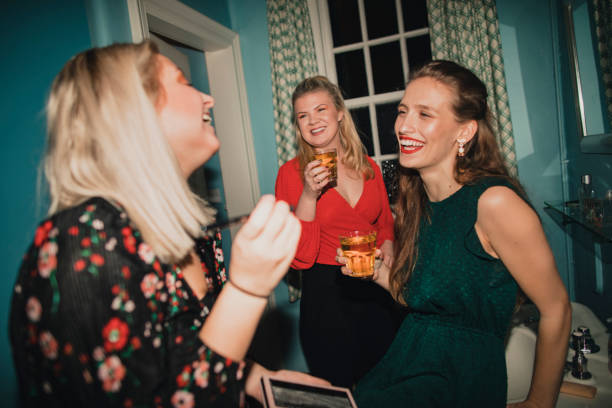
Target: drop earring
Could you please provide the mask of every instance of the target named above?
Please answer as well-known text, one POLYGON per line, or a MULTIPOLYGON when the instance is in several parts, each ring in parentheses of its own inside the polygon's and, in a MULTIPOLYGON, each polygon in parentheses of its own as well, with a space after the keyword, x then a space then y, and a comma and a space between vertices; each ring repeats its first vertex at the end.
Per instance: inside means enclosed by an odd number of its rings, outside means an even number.
POLYGON ((458 150, 458 156, 461 157, 465 156, 465 151, 464 147, 465 143, 465 139, 457 139, 458 145, 459 145, 458 150))

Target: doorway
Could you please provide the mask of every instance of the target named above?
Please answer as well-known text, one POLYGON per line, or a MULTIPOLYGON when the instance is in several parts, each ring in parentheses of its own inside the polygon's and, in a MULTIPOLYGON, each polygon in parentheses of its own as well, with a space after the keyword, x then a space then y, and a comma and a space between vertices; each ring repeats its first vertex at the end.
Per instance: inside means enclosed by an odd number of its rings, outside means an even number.
MULTIPOLYGON (((209 92, 215 99, 215 106, 213 110, 215 127, 221 146, 217 155, 220 185, 216 186, 206 185, 207 196, 213 205, 216 198, 224 203, 225 217, 234 217, 250 213, 260 197, 260 193, 244 77, 238 34, 176 0, 127 0, 133 42, 138 42, 150 38, 157 41, 151 34, 174 43, 170 44, 184 54, 200 57, 204 64, 193 64, 193 59, 188 63, 191 75, 201 74, 206 77, 207 87, 200 90, 209 92), (198 73, 194 72, 194 65, 198 66, 198 73)), ((224 243, 224 248, 229 249, 229 244, 224 243)))

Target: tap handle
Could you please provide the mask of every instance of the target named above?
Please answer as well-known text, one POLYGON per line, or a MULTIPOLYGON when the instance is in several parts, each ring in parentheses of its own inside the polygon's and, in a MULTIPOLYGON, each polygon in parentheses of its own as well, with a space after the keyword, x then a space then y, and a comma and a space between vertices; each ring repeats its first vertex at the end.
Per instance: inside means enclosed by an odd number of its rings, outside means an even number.
POLYGON ((572 368, 571 372, 574 377, 578 379, 585 380, 589 379, 593 376, 588 371, 587 367, 588 361, 584 354, 581 350, 576 350, 575 354, 572 361, 572 368))

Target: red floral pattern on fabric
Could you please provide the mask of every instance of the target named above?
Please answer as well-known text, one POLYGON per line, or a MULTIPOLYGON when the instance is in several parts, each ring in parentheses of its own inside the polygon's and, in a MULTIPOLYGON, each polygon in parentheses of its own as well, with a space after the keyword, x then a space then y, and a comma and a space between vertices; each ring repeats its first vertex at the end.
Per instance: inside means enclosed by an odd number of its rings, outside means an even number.
POLYGON ((105 351, 109 352, 113 351, 120 350, 124 347, 127 342, 129 334, 129 328, 127 324, 116 317, 113 317, 103 329, 102 333, 104 340, 104 345, 105 351))
POLYGON ((198 301, 178 268, 160 262, 126 214, 107 201, 97 198, 78 206, 64 211, 41 223, 35 232, 33 242, 24 258, 14 290, 11 308, 10 335, 24 403, 29 406, 61 406, 66 400, 77 406, 85 406, 94 401, 106 406, 138 407, 240 406, 244 401, 243 362, 235 362, 217 354, 200 341, 198 334, 227 278, 219 237, 198 239, 196 247, 209 287, 207 295, 198 301))

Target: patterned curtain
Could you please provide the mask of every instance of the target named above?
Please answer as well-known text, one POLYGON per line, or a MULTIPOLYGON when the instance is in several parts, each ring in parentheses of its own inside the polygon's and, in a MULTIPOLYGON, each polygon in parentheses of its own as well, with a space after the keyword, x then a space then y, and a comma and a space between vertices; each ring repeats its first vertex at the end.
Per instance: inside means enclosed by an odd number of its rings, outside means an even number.
POLYGON ((608 119, 612 128, 612 0, 592 0, 593 10, 593 18, 597 40, 597 47, 600 59, 599 64, 605 92, 605 99, 607 107, 608 119))
POLYGON ((461 64, 472 70, 486 85, 489 96, 488 102, 495 119, 493 123, 501 150, 510 173, 514 176, 518 175, 512 127, 504 74, 504 68, 495 1, 491 0, 427 0, 427 6, 432 52, 432 58, 451 60, 461 64))
POLYGON ((318 71, 310 19, 308 8, 306 0, 267 0, 267 13, 269 34, 271 69, 276 141, 279 166, 294 157, 298 151, 293 128, 291 96, 297 84, 305 78, 315 75, 318 71))

